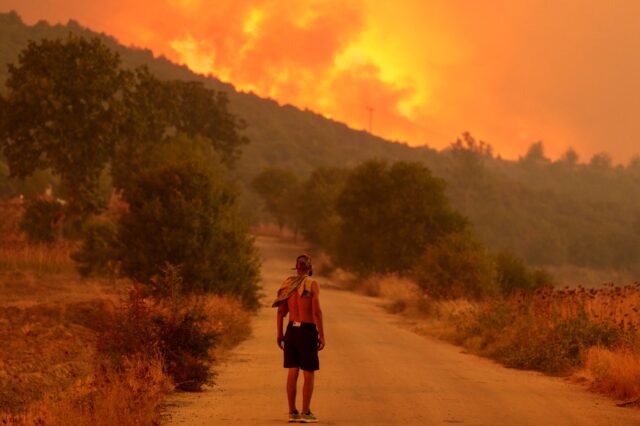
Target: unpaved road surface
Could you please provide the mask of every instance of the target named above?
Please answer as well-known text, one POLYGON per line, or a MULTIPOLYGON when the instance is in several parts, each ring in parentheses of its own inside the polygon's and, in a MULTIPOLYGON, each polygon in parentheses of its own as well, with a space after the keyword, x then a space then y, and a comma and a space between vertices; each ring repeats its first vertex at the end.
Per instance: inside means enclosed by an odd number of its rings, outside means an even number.
MULTIPOLYGON (((399 325, 399 317, 385 313, 378 300, 322 286, 324 281, 319 277, 327 346, 320 354, 321 370, 317 373, 312 408, 322 424, 333 425, 529 425, 533 426, 562 425, 640 425, 640 410, 616 407, 614 402, 561 379, 535 373, 504 368, 488 360, 462 353, 459 347, 417 335, 399 325)), ((168 423, 178 425, 285 425, 288 411, 285 389, 286 370, 282 368, 282 353, 275 344, 275 309, 264 306, 254 319, 252 336, 238 347, 217 370, 219 374, 215 388, 196 394, 180 394, 169 400, 168 423)), ((267 305, 284 277, 290 273, 300 248, 263 237, 257 240, 263 256, 263 282, 267 305)), ((297 396, 301 398, 301 382, 297 396)))

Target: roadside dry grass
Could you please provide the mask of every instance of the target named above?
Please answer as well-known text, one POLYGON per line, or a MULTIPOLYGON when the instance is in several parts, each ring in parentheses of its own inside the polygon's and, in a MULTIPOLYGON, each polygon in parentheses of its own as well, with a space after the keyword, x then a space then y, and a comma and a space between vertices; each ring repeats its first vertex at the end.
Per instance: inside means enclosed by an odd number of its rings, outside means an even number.
POLYGON ((213 358, 217 359, 221 357, 238 344, 249 337, 251 317, 250 313, 244 308, 239 300, 228 296, 209 295, 205 299, 203 305, 204 312, 208 319, 209 329, 219 336, 217 344, 212 353, 213 358))
MULTIPOLYGON (((66 242, 47 245, 28 244, 17 228, 18 208, 4 206, 0 210, 16 220, 3 222, 0 228, 0 368, 0 424, 43 425, 139 425, 160 423, 160 401, 174 386, 158 353, 128 356, 121 365, 115 366, 108 357, 98 351, 97 339, 111 324, 127 296, 131 283, 126 280, 82 278, 75 271, 75 265, 69 256, 76 246, 66 242)), ((209 329, 217 335, 217 344, 212 353, 214 359, 246 337, 249 329, 250 315, 235 298, 206 295, 201 301, 209 329)))
POLYGON ((547 373, 569 375, 581 380, 587 379, 592 389, 628 403, 637 404, 640 400, 640 284, 619 287, 609 284, 587 289, 580 287, 562 289, 544 288, 530 295, 520 293, 504 300, 493 300, 474 302, 465 299, 451 300, 435 300, 421 293, 417 285, 406 278, 395 276, 376 276, 360 281, 341 271, 336 271, 331 279, 344 287, 367 295, 381 298, 385 307, 389 312, 403 315, 414 331, 454 342, 463 346, 471 352, 498 360, 508 366, 539 370, 547 373))
MULTIPOLYGON (((0 251, 0 309, 0 340, 2 344, 0 351, 0 412, 13 413, 25 410, 31 403, 44 397, 66 389, 92 372, 95 355, 94 347, 96 331, 104 325, 104 318, 112 310, 118 296, 111 284, 100 280, 85 280, 70 272, 43 272, 43 270, 73 270, 72 262, 61 255, 43 257, 19 264, 11 263, 16 257, 9 249, 0 251)), ((57 248, 54 244, 47 249, 47 253, 55 253, 57 248)), ((64 245, 60 251, 68 253, 64 245)), ((22 259, 27 259, 23 252, 22 259)))
POLYGON ((136 357, 127 361, 122 369, 115 370, 108 362, 100 362, 95 365, 92 373, 77 381, 62 392, 47 393, 43 398, 33 404, 25 411, 13 414, 0 415, 0 422, 19 425, 101 425, 145 425, 158 424, 160 417, 159 404, 172 387, 171 381, 164 372, 160 357, 149 358, 136 357))
POLYGON ((591 347, 586 354, 584 369, 591 381, 593 389, 612 396, 621 400, 633 401, 637 404, 640 400, 640 353, 632 351, 628 348, 621 347, 612 349, 600 347, 591 347))

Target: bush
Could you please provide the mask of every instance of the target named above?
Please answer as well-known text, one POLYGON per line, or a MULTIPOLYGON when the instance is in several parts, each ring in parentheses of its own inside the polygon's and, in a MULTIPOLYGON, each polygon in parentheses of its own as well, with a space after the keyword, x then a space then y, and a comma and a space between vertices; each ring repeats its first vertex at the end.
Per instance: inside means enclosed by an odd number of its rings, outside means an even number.
POLYGON ((143 173, 135 179, 130 188, 124 194, 130 210, 120 217, 118 233, 118 257, 124 274, 142 283, 152 284, 153 277, 160 275, 165 265, 169 263, 178 267, 184 281, 183 292, 205 292, 238 295, 248 307, 257 307, 259 265, 256 252, 246 224, 242 221, 237 212, 235 192, 221 174, 193 163, 184 164, 161 166, 143 173))
POLYGON ((331 168, 318 168, 312 172, 310 176, 301 187, 296 206, 296 223, 307 242, 330 251, 335 245, 334 240, 338 230, 339 216, 336 210, 336 200, 342 189, 347 173, 345 169, 331 168))
POLYGON ((255 192, 262 198, 266 212, 273 218, 281 231, 284 226, 290 226, 292 229, 296 227, 293 205, 295 201, 299 185, 297 176, 291 171, 275 167, 270 167, 265 169, 251 180, 251 188, 255 192))
POLYGON ((517 289, 530 293, 547 285, 553 284, 553 277, 545 271, 540 269, 530 270, 526 265, 522 259, 508 252, 502 252, 495 256, 497 282, 503 295, 508 295, 517 289))
POLYGON ((592 322, 583 311, 576 316, 565 318, 555 315, 542 315, 532 305, 523 310, 504 302, 492 302, 479 311, 469 313, 463 322, 458 320, 456 341, 482 354, 498 360, 510 367, 539 370, 549 373, 563 373, 581 364, 587 350, 591 347, 601 345, 607 347, 617 346, 622 340, 624 334, 612 324, 592 322))
POLYGON ((58 238, 58 232, 63 216, 63 206, 60 202, 53 200, 41 199, 37 199, 27 203, 20 225, 21 230, 25 233, 30 241, 52 243, 58 238))
POLYGON ((103 275, 114 271, 109 269, 116 257, 115 249, 117 245, 117 228, 116 224, 108 220, 102 219, 88 222, 85 226, 84 233, 85 237, 81 247, 78 251, 72 254, 72 259, 78 263, 77 268, 81 275, 85 276, 98 275, 103 275))
POLYGON ((212 361, 210 354, 216 343, 217 337, 208 327, 202 305, 197 299, 184 297, 177 292, 171 292, 172 297, 151 301, 146 297, 142 288, 134 285, 127 301, 113 320, 111 326, 102 332, 98 340, 98 348, 100 352, 107 355, 113 365, 121 366, 132 357, 141 355, 150 356, 160 353, 165 370, 172 377, 177 388, 191 391, 198 390, 211 379, 210 365, 212 361))
POLYGON ((437 240, 434 244, 427 246, 423 256, 413 270, 413 276, 419 286, 431 296, 437 298, 457 298, 464 297, 476 299, 497 294, 497 289, 494 279, 494 268, 493 263, 486 250, 470 232, 445 235, 437 240))
POLYGON ((374 273, 407 272, 416 264, 427 246, 446 234, 463 230, 466 226, 466 220, 451 208, 444 192, 445 184, 443 180, 433 177, 429 170, 419 163, 398 162, 390 166, 382 162, 369 161, 355 168, 348 176, 336 203, 336 208, 340 218, 336 244, 331 254, 337 265, 363 275, 374 273))
POLYGON ((116 368, 100 359, 96 364, 94 373, 84 380, 80 381, 60 394, 48 395, 42 400, 30 405, 26 412, 18 414, 0 413, 0 424, 21 425, 45 425, 49 426, 82 425, 101 426, 124 425, 159 425, 162 419, 161 402, 171 389, 171 381, 163 371, 162 361, 157 357, 136 356, 126 360, 121 368, 116 368))

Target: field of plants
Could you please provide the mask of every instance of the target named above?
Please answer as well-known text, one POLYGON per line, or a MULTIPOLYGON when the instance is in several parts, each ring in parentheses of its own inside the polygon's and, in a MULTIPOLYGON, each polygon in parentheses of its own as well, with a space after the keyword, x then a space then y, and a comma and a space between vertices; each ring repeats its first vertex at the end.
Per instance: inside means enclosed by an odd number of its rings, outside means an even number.
POLYGON ((516 292, 507 297, 476 301, 465 299, 433 299, 420 290, 419 286, 409 279, 391 275, 370 277, 362 281, 339 271, 334 274, 334 279, 357 291, 384 299, 389 312, 405 315, 415 331, 445 339, 461 345, 468 351, 497 360, 509 367, 536 370, 555 375, 569 376, 586 383, 594 390, 614 397, 623 405, 640 405, 640 282, 620 287, 610 283, 597 288, 567 287, 560 289, 547 286, 530 293, 516 292))
POLYGON ((64 240, 48 244, 29 243, 19 229, 20 202, 3 203, 0 213, 7 220, 2 223, 0 243, 0 338, 3 343, 0 353, 0 424, 94 425, 99 424, 153 424, 160 421, 160 402, 174 387, 195 388, 213 380, 209 367, 220 355, 247 336, 249 313, 237 299, 230 296, 174 297, 161 301, 148 296, 128 279, 82 277, 76 271, 76 263, 69 257, 79 246, 64 240), (170 337, 176 344, 166 345, 170 337))

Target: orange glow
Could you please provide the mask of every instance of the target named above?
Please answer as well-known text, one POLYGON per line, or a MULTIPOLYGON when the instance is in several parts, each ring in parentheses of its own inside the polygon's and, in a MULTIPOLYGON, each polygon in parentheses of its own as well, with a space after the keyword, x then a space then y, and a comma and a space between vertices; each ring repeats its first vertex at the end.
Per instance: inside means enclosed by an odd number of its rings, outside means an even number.
POLYGON ((30 24, 42 18, 56 23, 76 18, 82 25, 114 35, 123 43, 149 48, 202 74, 211 74, 244 90, 315 111, 358 129, 368 129, 370 111, 373 117, 373 134, 393 139, 442 149, 466 129, 494 146, 494 151, 507 158, 518 158, 533 141, 544 140, 549 156, 556 158, 572 145, 586 161, 595 152, 608 151, 619 161, 624 161, 640 150, 627 137, 640 131, 636 115, 640 108, 640 51, 634 45, 640 34, 634 18, 640 15, 640 1, 621 0, 614 6, 595 0, 568 0, 547 6, 538 1, 485 3, 472 0, 405 0, 397 3, 372 0, 220 0, 213 2, 202 0, 98 0, 91 2, 68 0, 3 0, 2 11, 14 9, 30 24))

